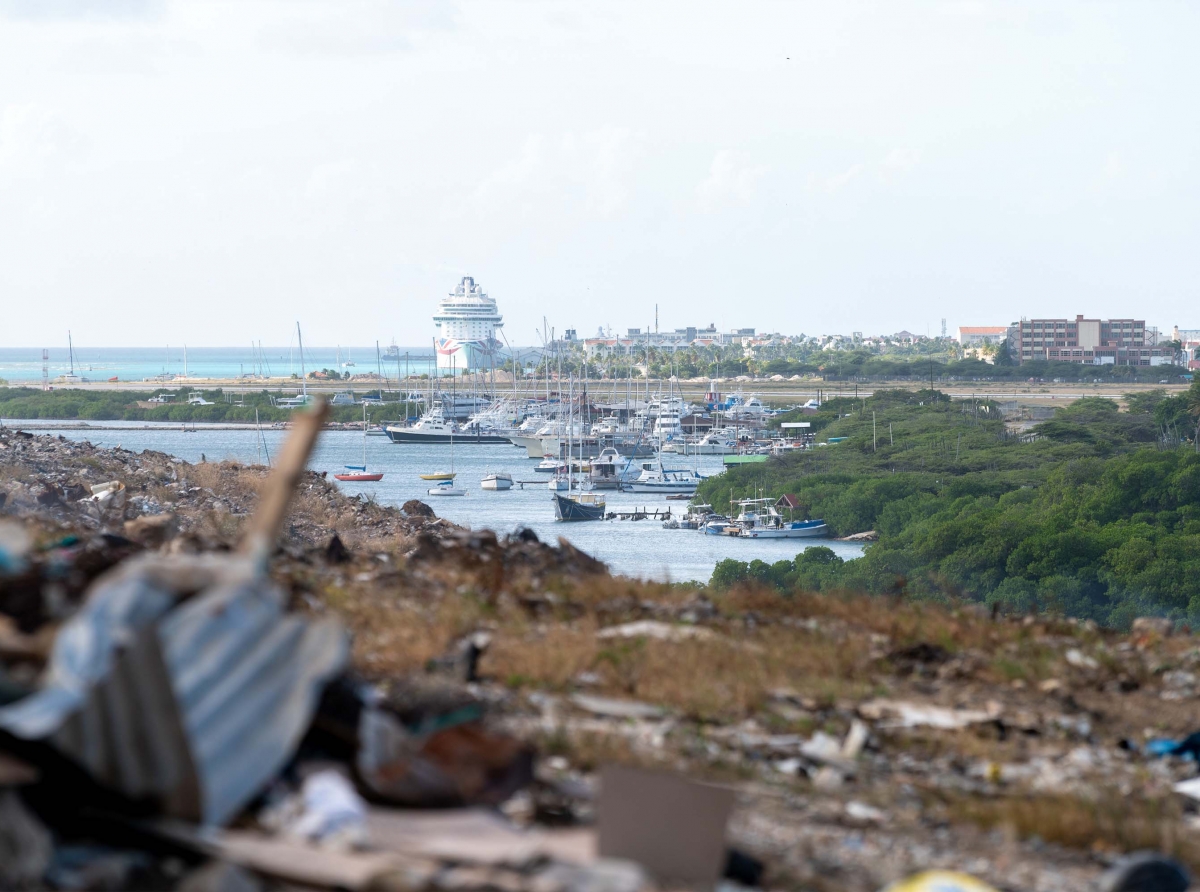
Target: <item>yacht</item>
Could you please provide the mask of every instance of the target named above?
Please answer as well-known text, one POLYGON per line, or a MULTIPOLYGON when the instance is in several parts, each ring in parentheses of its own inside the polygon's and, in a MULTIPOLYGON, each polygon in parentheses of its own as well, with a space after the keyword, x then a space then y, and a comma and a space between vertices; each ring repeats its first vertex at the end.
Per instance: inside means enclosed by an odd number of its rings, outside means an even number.
POLYGON ((737 447, 737 439, 734 431, 727 429, 722 429, 709 432, 694 443, 686 443, 683 447, 684 454, 703 455, 723 455, 736 453, 737 447))
POLYGON ((620 486, 623 492, 672 494, 677 493, 694 494, 703 478, 693 470, 687 469, 672 470, 664 468, 660 459, 640 462, 640 472, 637 478, 620 486))
POLYGON ((637 479, 641 471, 640 466, 634 463, 631 457, 621 454, 616 447, 605 447, 596 458, 592 459, 589 479, 594 489, 619 489, 623 483, 630 483, 637 479))
POLYGON ((430 408, 411 426, 389 425, 384 428, 393 443, 460 443, 495 444, 508 442, 508 438, 479 429, 468 432, 461 430, 453 420, 446 417, 441 400, 435 400, 430 408))

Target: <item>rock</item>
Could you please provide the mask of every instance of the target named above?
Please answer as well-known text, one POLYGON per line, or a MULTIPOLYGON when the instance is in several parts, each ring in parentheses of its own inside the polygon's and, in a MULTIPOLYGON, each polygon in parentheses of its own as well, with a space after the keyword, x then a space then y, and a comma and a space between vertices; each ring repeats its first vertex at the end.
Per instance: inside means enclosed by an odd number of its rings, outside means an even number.
POLYGON ((345 545, 338 534, 334 533, 324 550, 324 557, 327 562, 333 564, 340 564, 345 563, 351 560, 351 553, 345 545))
POLYGON ((1143 852, 1130 855, 1120 860, 1100 881, 1099 892, 1185 892, 1190 886, 1190 878, 1185 868, 1176 861, 1161 854, 1143 852))
POLYGON ((1067 663, 1073 667, 1090 671, 1099 669, 1100 665, 1096 659, 1083 653, 1080 649, 1074 648, 1067 651, 1064 656, 1067 663))
POLYGON ((402 511, 410 517, 417 517, 431 519, 437 518, 433 509, 425 503, 415 499, 412 499, 405 502, 402 507, 402 511))

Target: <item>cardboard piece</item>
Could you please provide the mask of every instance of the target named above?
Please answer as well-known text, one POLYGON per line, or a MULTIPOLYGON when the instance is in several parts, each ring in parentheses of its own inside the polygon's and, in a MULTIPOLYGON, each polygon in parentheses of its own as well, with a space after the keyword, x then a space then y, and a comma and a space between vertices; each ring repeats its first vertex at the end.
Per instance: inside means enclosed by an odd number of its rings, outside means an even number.
POLYGON ((598 808, 599 856, 609 858, 621 858, 636 861, 659 881, 675 881, 711 888, 719 881, 726 858, 725 828, 734 803, 734 792, 728 788, 694 782, 669 774, 611 766, 602 770, 598 808))

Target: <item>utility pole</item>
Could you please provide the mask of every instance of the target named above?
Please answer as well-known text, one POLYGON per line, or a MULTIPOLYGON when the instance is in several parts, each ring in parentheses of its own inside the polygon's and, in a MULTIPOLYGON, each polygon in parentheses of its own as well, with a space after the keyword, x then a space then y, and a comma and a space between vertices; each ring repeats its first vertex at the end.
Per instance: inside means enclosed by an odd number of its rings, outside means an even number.
POLYGON ((43 364, 42 369, 42 391, 49 391, 50 388, 48 374, 48 350, 43 348, 42 355, 43 364))
POLYGON ((873 410, 872 417, 873 447, 873 452, 877 450, 876 423, 876 414, 873 410))

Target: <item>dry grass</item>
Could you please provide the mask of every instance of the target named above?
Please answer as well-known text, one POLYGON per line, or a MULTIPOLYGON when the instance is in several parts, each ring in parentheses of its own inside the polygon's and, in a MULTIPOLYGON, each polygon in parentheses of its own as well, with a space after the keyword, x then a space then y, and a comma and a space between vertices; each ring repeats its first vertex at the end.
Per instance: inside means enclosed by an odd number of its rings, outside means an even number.
POLYGON ((1140 850, 1155 850, 1176 857, 1194 870, 1200 869, 1200 841, 1182 822, 1182 815, 1177 799, 1117 795, 1116 791, 1105 791, 1095 801, 1068 795, 1026 796, 1006 796, 992 799, 964 798, 949 801, 946 805, 948 816, 955 821, 970 821, 988 829, 1003 828, 1023 839, 1034 837, 1070 848, 1101 852, 1128 852, 1140 850))

